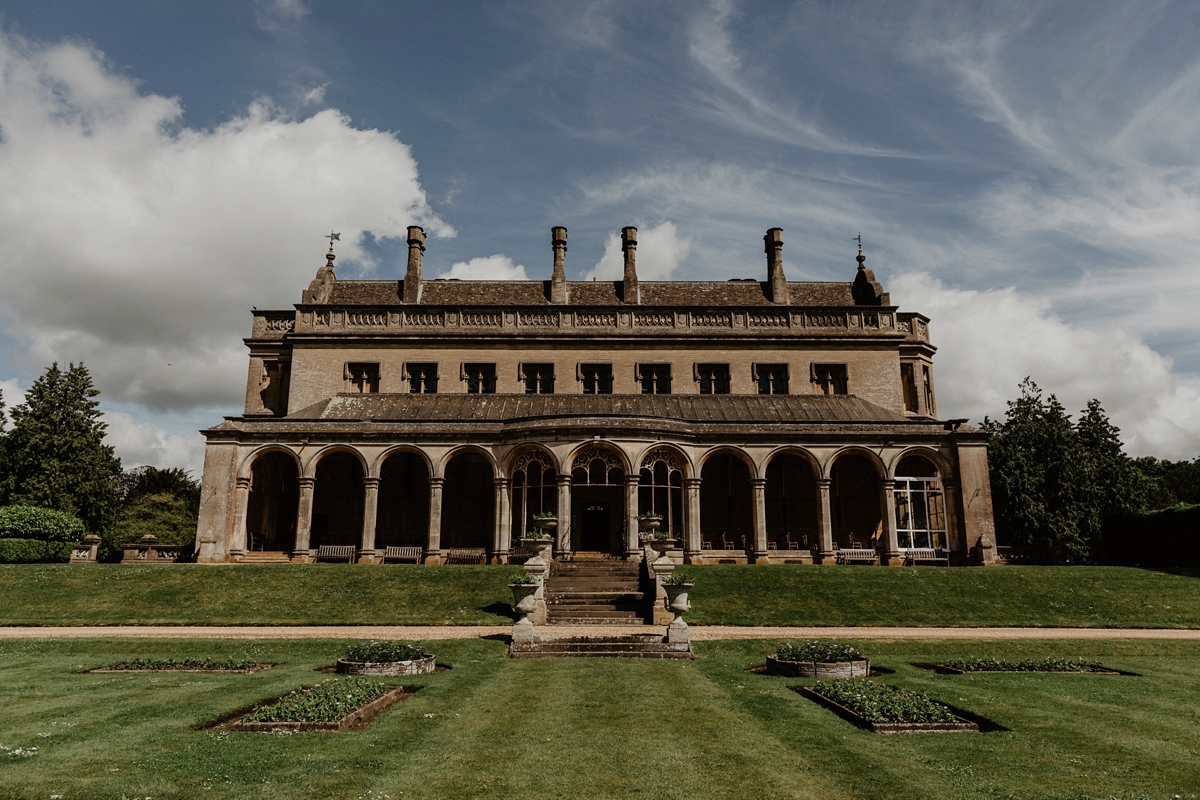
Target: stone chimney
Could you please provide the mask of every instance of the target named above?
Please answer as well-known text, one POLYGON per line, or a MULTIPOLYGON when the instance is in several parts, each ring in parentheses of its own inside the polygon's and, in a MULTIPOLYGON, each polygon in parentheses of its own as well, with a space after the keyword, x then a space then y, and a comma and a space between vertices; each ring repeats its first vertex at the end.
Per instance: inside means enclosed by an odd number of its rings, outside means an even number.
POLYGON ((790 304, 790 295, 783 267, 782 251, 783 243, 782 229, 777 227, 768 230, 764 237, 765 251, 767 258, 768 281, 771 295, 770 299, 777 304, 790 304))
POLYGON ((425 233, 420 226, 409 226, 408 231, 409 254, 406 273, 403 288, 403 303, 419 303, 421 298, 422 280, 423 253, 425 249, 425 233))
POLYGON ((565 254, 567 250, 567 228, 562 226, 554 226, 552 230, 552 245, 554 256, 550 298, 551 304, 568 304, 568 298, 565 274, 565 254))
POLYGON ((640 294, 636 271, 636 261, 637 231, 636 227, 629 226, 622 229, 622 247, 624 254, 624 274, 622 288, 623 302, 628 303, 640 303, 640 294))

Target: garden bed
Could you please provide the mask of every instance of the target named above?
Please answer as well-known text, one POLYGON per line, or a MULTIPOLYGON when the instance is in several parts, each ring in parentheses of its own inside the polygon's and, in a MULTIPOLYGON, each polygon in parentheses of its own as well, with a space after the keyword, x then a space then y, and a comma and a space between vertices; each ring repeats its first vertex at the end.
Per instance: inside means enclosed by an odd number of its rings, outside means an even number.
POLYGON ((311 732, 338 733, 362 729, 393 705, 408 698, 422 687, 418 686, 404 687, 355 676, 345 678, 335 677, 316 685, 267 699, 222 716, 201 727, 206 729, 217 728, 234 731, 261 732, 311 732))
POLYGON ((801 644, 787 643, 779 646, 775 654, 767 656, 766 669, 768 674, 792 677, 809 677, 821 679, 835 679, 866 678, 870 672, 870 661, 853 646, 836 642, 813 640, 801 644))
POLYGON ((140 658, 84 671, 93 674, 122 673, 157 673, 164 672, 187 673, 221 673, 248 674, 273 667, 271 663, 261 663, 229 659, 222 660, 185 658, 179 660, 173 659, 160 660, 140 658))
POLYGON ((824 706, 848 721, 873 732, 882 734, 905 733, 945 733, 980 732, 980 724, 957 714, 954 709, 914 692, 909 692, 894 686, 874 683, 867 680, 821 681, 812 687, 792 687, 795 691, 824 706))
POLYGON ((390 676, 428 674, 435 670, 435 656, 426 653, 420 643, 370 641, 347 647, 347 656, 336 661, 336 671, 340 674, 372 676, 390 676))
POLYGON ((1004 659, 981 658, 957 659, 942 663, 915 665, 944 674, 979 674, 984 673, 1017 674, 1047 673, 1060 674, 1128 675, 1134 674, 1112 669, 1096 662, 1069 659, 1049 658, 1041 660, 1026 660, 1016 661, 1004 659))

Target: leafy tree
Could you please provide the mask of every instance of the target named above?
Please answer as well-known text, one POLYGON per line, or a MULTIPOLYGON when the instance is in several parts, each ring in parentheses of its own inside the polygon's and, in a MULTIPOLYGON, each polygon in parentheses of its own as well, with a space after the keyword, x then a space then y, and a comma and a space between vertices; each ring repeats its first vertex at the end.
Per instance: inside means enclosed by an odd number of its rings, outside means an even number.
POLYGON ((1137 467, 1146 475, 1154 480, 1154 485, 1146 507, 1153 509, 1159 509, 1171 507, 1182 503, 1194 505, 1200 504, 1200 457, 1192 461, 1181 461, 1173 462, 1152 457, 1144 457, 1136 460, 1137 467))
POLYGON ((159 544, 168 545, 190 544, 195 540, 197 520, 196 515, 189 510, 186 501, 169 493, 161 492, 140 495, 124 503, 118 512, 113 526, 104 536, 106 551, 114 555, 120 552, 122 545, 136 541, 146 535, 153 535, 157 537, 159 544))
POLYGON ((154 494, 166 494, 184 502, 189 512, 198 516, 201 485, 187 471, 179 468, 161 469, 149 466, 144 466, 122 473, 119 481, 120 489, 119 493, 125 503, 130 503, 145 495, 154 494))
POLYGON ((72 364, 63 372, 55 362, 31 387, 23 404, 11 408, 12 428, 3 438, 4 473, 0 490, 0 499, 8 503, 51 508, 78 516, 93 532, 102 532, 112 520, 117 501, 112 490, 113 481, 120 472, 120 463, 112 448, 103 444, 105 430, 95 397, 99 395, 85 366, 72 364))

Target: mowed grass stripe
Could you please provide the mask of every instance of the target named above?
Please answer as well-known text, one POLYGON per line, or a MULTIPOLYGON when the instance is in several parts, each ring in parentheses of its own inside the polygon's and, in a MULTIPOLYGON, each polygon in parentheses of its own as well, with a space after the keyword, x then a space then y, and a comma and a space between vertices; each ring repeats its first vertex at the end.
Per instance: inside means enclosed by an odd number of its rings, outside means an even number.
MULTIPOLYGON (((239 565, 235 566, 0 565, 0 625, 471 625, 508 623, 511 598, 506 582, 514 567, 498 566, 239 565)), ((897 568, 786 565, 711 565, 685 567, 696 583, 688 621, 697 625, 904 626, 1002 626, 1200 628, 1200 571, 1167 572, 1115 567, 897 568)))

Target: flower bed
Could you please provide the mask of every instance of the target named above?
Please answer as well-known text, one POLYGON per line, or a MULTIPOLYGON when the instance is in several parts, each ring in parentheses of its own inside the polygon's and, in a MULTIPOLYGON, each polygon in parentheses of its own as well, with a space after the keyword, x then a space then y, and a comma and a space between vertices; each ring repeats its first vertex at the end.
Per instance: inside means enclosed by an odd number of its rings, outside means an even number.
POLYGON ((88 671, 93 673, 128 672, 223 672, 250 673, 270 668, 271 664, 261 663, 237 659, 197 659, 193 658, 173 659, 145 659, 137 658, 88 671))
POLYGON ((843 678, 863 678, 869 675, 870 663, 855 647, 841 643, 812 640, 802 644, 788 643, 780 646, 775 655, 767 657, 767 674, 793 677, 843 678))
POLYGON ((841 680, 837 681, 820 681, 812 687, 799 687, 798 691, 831 709, 847 720, 878 733, 934 732, 954 732, 979 731, 978 724, 959 717, 950 708, 923 695, 888 684, 878 684, 869 680, 841 680))
POLYGON ((372 641, 348 646, 346 657, 337 661, 337 672, 344 674, 378 676, 410 675, 431 673, 436 667, 435 656, 425 653, 422 643, 390 642, 382 642, 372 641))
POLYGON ((1038 660, 1031 659, 1018 661, 990 658, 970 658, 953 660, 940 664, 933 665, 941 671, 959 674, 982 672, 1003 673, 1062 673, 1085 674, 1120 674, 1118 670, 1113 670, 1098 663, 1074 659, 1049 658, 1038 660))
POLYGON ((363 727, 392 705, 410 696, 416 689, 355 676, 347 677, 334 677, 314 686, 300 689, 260 704, 244 712, 237 712, 231 717, 241 719, 227 724, 228 729, 246 731, 275 731, 342 732, 363 727))

